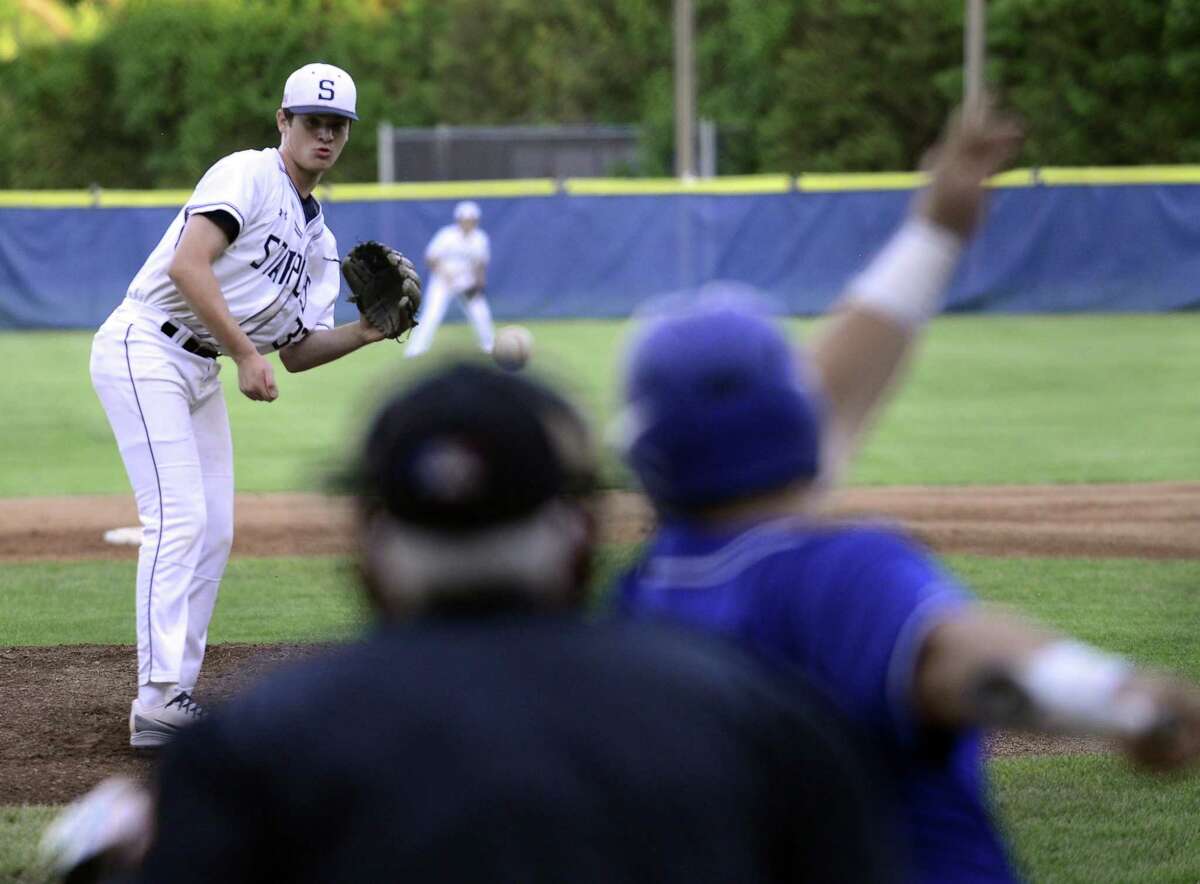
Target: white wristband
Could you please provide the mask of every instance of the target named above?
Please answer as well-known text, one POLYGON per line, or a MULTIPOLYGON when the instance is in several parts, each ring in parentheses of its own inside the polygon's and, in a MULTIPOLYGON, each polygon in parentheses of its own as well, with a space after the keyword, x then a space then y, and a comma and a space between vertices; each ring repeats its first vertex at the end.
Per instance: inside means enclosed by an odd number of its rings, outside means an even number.
POLYGON ((847 288, 846 304, 877 310, 910 330, 921 326, 940 310, 945 290, 954 272, 963 249, 963 242, 958 236, 917 214, 909 217, 867 267, 851 280, 847 288))
POLYGON ((1122 658, 1105 653, 1080 642, 1060 641, 1041 648, 1033 654, 1021 669, 1020 682, 1037 710, 1043 715, 1051 729, 1073 732, 1135 736, 1154 724, 1157 714, 1156 704, 1147 696, 1139 694, 1122 694, 1122 689, 1133 672, 1133 666, 1122 658))

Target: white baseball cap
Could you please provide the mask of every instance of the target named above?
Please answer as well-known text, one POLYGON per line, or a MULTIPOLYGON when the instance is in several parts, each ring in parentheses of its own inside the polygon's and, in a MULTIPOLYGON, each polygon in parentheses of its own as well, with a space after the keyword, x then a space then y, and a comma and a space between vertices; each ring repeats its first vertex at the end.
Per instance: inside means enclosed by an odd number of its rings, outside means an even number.
POLYGON ((354 81, 347 72, 335 66, 323 63, 311 63, 293 72, 286 81, 281 106, 284 110, 302 114, 333 114, 357 120, 356 107, 357 90, 354 81))
POLYGON ((480 207, 474 201, 464 201, 457 204, 454 211, 454 216, 455 220, 462 220, 471 219, 478 220, 481 215, 480 207))

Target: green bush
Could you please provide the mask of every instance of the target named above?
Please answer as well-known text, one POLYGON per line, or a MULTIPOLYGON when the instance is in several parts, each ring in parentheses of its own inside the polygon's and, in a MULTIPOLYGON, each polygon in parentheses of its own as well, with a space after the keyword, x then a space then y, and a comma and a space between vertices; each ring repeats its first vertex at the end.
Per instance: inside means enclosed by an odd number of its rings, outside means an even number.
MULTIPOLYGON (((1186 123, 1195 115, 1187 106, 1194 103, 1181 78, 1173 75, 1172 30, 1184 28, 1183 12, 1195 20, 1196 0, 1174 3, 1122 0, 996 0, 992 5, 991 50, 995 59, 993 67, 1007 100, 1031 122, 1025 160, 1035 165, 1173 163, 1196 157, 1186 123)), ((1190 46, 1180 46, 1183 53, 1195 52, 1190 46)))
POLYGON ((365 9, 355 3, 134 0, 122 8, 99 37, 88 44, 64 43, 26 53, 4 66, 3 81, 12 85, 0 102, 16 133, 11 148, 13 160, 0 169, 0 187, 83 187, 95 182, 108 187, 188 187, 217 158, 236 149, 269 146, 277 141, 274 116, 286 76, 303 62, 320 59, 352 70, 359 85, 359 112, 363 122, 353 131, 354 146, 331 175, 332 180, 369 180, 375 173, 376 122, 386 117, 403 118, 421 126, 436 121, 431 97, 421 84, 429 76, 421 29, 432 14, 420 4, 405 4, 406 13, 365 9))

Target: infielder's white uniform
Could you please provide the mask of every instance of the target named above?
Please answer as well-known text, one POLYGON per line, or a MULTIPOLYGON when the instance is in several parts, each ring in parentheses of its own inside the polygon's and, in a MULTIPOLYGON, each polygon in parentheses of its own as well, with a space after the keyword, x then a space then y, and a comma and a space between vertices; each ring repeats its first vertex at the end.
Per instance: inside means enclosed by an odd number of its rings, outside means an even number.
POLYGON ((212 266, 230 312, 261 354, 276 350, 318 329, 333 328, 333 310, 340 286, 337 245, 314 198, 304 203, 287 173, 278 149, 238 152, 221 159, 203 177, 129 287, 126 297, 94 337, 90 368, 93 383, 113 429, 136 499, 143 530, 137 577, 138 684, 173 683, 189 693, 194 688, 204 656, 208 627, 232 541, 234 488, 230 429, 215 357, 221 346, 197 319, 167 273, 186 220, 195 212, 225 211, 239 223, 239 234, 212 266))
POLYGON ((436 261, 437 265, 424 290, 421 311, 405 351, 406 357, 418 356, 428 349, 443 319, 451 298, 457 297, 464 312, 473 326, 480 348, 485 352, 491 352, 494 340, 494 329, 488 301, 482 294, 467 299, 463 294, 476 285, 476 268, 480 265, 486 266, 490 260, 490 242, 486 233, 477 227, 465 234, 458 224, 450 224, 438 230, 426 248, 425 257, 427 262, 436 261))

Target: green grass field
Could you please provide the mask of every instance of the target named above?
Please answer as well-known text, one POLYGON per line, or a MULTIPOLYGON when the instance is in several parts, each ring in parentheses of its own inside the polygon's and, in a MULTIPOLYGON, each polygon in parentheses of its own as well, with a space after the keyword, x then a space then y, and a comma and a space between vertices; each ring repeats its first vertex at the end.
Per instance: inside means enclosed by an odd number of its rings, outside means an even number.
MULTIPOLYGON (((1055 559, 999 559, 969 556, 947 557, 950 568, 986 602, 1015 610, 1146 663, 1177 669, 1200 681, 1200 562, 1055 559)), ((211 628, 211 642, 290 642, 336 640, 353 633, 364 616, 352 586, 347 563, 339 558, 308 558, 242 558, 231 561, 211 628)), ((131 644, 134 640, 130 594, 136 572, 133 561, 10 564, 0 567, 0 646, 73 644, 131 644)), ((602 594, 621 567, 633 559, 634 547, 607 547, 599 555, 596 581, 597 595, 602 594)))
MULTIPOLYGON (((1163 316, 953 317, 935 322, 909 384, 884 418, 851 477, 856 484, 919 484, 1190 480, 1200 479, 1200 384, 1200 314, 1163 316)), ((991 764, 997 802, 1021 866, 1035 882, 1200 881, 1200 778, 1168 783, 1139 776, 1113 758, 1007 758, 991 764)), ((948 563, 986 602, 1015 609, 1144 662, 1200 678, 1200 562, 990 558, 950 557, 948 563)), ((82 333, 3 333, 0 346, 22 381, 0 385, 0 497, 129 491, 111 437, 86 375, 90 335, 82 333)), ((281 400, 271 405, 251 403, 229 390, 240 490, 316 489, 343 457, 373 404, 368 391, 411 375, 398 347, 380 345, 333 365, 299 377, 280 374, 281 400)), ((213 642, 313 641, 351 636, 363 619, 341 559, 245 558, 232 562, 212 626, 213 642)), ((88 642, 131 643, 132 562, 0 563, 0 646, 88 642)), ((529 323, 538 339, 537 366, 572 390, 602 427, 615 408, 621 323, 581 322, 529 323)), ((52 809, 0 807, 0 881, 32 881, 33 845, 52 809)), ((434 356, 468 351, 469 333, 461 324, 444 329, 434 356)), ((599 586, 633 553, 627 547, 603 551, 599 586)), ((623 484, 627 477, 610 456, 605 468, 609 484, 623 484)), ((811 332, 811 323, 794 322, 797 340, 811 332)))
MULTIPOLYGON (((851 479, 860 484, 1092 482, 1188 479, 1200 477, 1200 446, 1195 445, 1195 419, 1200 410, 1200 315, 1175 314, 1167 316, 953 317, 934 322, 909 384, 886 414, 851 479)), ((126 482, 107 424, 88 380, 89 333, 3 333, 0 350, 20 371, 21 383, 0 384, 0 496, 126 492, 126 482)), ((382 343, 324 368, 291 377, 279 369, 280 400, 270 404, 253 403, 236 393, 236 373, 225 366, 235 441, 237 484, 240 490, 261 491, 316 488, 343 456, 374 402, 370 394, 414 373, 399 347, 382 343)), ((602 426, 612 414, 617 393, 616 365, 625 328, 618 322, 529 323, 537 338, 536 365, 571 390, 602 426)), ((463 326, 450 326, 440 335, 434 357, 464 352, 469 334, 463 326)), ((623 475, 610 457, 605 471, 610 483, 622 483, 623 475)), ((793 322, 794 335, 801 340, 812 323, 793 322)))
POLYGON ((1017 863, 1030 881, 1060 884, 1124 884, 1147 881, 1156 884, 1192 884, 1200 880, 1200 855, 1195 842, 1200 826, 1200 777, 1166 781, 1137 773, 1116 758, 1079 756, 1000 759, 990 765, 996 804, 1015 850, 1017 863))

